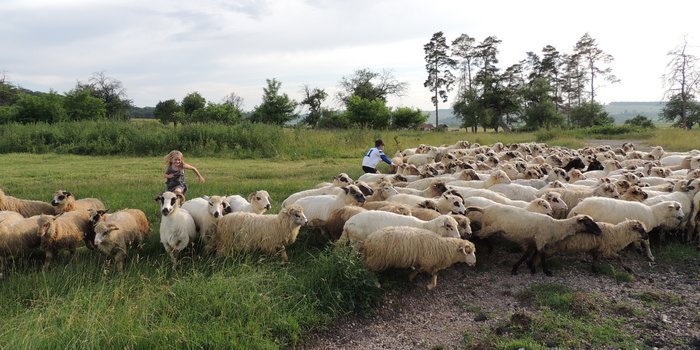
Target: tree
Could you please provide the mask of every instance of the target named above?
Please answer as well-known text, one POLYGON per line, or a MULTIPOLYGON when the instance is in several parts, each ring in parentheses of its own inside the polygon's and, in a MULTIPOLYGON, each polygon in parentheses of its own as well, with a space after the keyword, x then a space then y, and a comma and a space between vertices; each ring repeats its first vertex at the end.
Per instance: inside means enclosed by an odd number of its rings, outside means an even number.
POLYGON ((231 105, 231 106, 235 107, 238 111, 242 111, 243 110, 244 100, 243 98, 234 92, 231 92, 231 93, 224 97, 223 102, 225 104, 231 105))
POLYGON ((669 72, 663 76, 665 88, 666 86, 665 96, 672 96, 673 105, 669 107, 668 111, 662 114, 665 119, 674 122, 679 126, 690 130, 697 121, 693 121, 690 115, 694 105, 695 92, 700 82, 700 71, 696 66, 698 58, 688 52, 688 43, 684 38, 684 43, 679 47, 666 54, 672 58, 667 65, 669 72), (678 121, 674 120, 678 117, 678 121))
POLYGON ((623 123, 626 125, 630 125, 639 127, 644 128, 652 129, 655 128, 654 122, 645 116, 639 115, 638 115, 633 118, 627 120, 623 123))
POLYGON ((234 106, 226 103, 218 104, 209 102, 205 107, 197 109, 191 114, 190 120, 202 123, 213 123, 234 124, 240 121, 241 117, 241 112, 234 106))
POLYGON ((568 125, 572 125, 570 114, 568 112, 572 109, 582 104, 582 99, 585 82, 585 77, 580 64, 580 56, 575 54, 571 55, 563 55, 561 66, 562 66, 561 85, 562 101, 565 102, 563 108, 568 117, 568 125))
POLYGON ((543 127, 548 130, 553 126, 560 125, 562 121, 561 116, 557 113, 555 105, 550 95, 554 89, 545 78, 538 78, 524 88, 522 93, 525 106, 523 114, 523 120, 526 124, 527 130, 535 130, 543 127))
POLYGON ((87 88, 91 89, 93 96, 100 98, 104 102, 106 110, 106 116, 108 119, 129 120, 129 112, 132 101, 128 99, 126 91, 119 80, 106 76, 104 72, 96 72, 90 77, 87 83, 78 82, 75 89, 80 90, 87 88))
POLYGON ((574 52, 581 59, 583 71, 587 73, 590 86, 590 101, 595 102, 595 91, 597 87, 595 84, 596 77, 600 77, 611 83, 619 82, 619 80, 616 76, 612 74, 612 69, 609 67, 604 67, 600 64, 610 64, 614 59, 612 55, 606 53, 600 49, 594 39, 586 32, 575 45, 574 52))
POLYGON ((90 88, 87 88, 79 90, 75 89, 66 94, 63 103, 69 120, 91 120, 106 119, 106 107, 103 100, 94 96, 90 88))
MULTIPOLYGON (((192 118, 195 111, 204 108, 206 105, 206 99, 199 94, 200 93, 195 91, 190 93, 183 98, 181 105, 182 110, 188 118, 192 118)), ((193 121, 200 121, 196 119, 193 119, 193 121)))
POLYGON ((483 116, 482 109, 479 103, 477 94, 475 90, 470 90, 466 91, 462 91, 453 105, 453 114, 462 120, 462 127, 469 129, 474 133, 476 133, 480 120, 480 116, 483 116))
POLYGON ((294 112, 297 106, 297 102, 289 98, 287 94, 280 94, 279 91, 282 83, 274 79, 266 79, 267 87, 263 89, 262 103, 254 108, 250 118, 252 122, 257 122, 282 125, 298 117, 294 112))
POLYGON ((50 93, 38 95, 22 94, 16 103, 17 111, 16 120, 21 123, 29 123, 40 122, 53 123, 67 120, 67 114, 63 106, 63 97, 52 90, 50 93))
POLYGON ((561 102, 560 95, 560 68, 562 59, 560 53, 552 45, 547 45, 542 50, 543 56, 541 62, 541 70, 543 78, 548 79, 549 85, 553 87, 553 99, 557 113, 559 110, 559 103, 561 102))
POLYGON ((693 95, 684 97, 679 93, 670 97, 669 101, 665 105, 661 112, 660 116, 664 121, 672 122, 674 127, 681 127, 690 130, 695 123, 700 123, 700 104, 694 101, 693 95))
POLYGON ((320 118, 317 125, 318 128, 327 129, 345 129, 350 127, 350 122, 347 117, 346 113, 340 113, 334 110, 327 109, 323 108, 321 114, 320 118))
POLYGON ((315 128, 320 120, 322 113, 322 105, 323 101, 328 97, 327 93, 322 89, 315 88, 311 89, 308 85, 304 85, 302 91, 304 97, 300 103, 301 106, 308 106, 309 112, 305 118, 303 122, 308 125, 315 128))
POLYGON ((473 89, 472 80, 472 70, 474 66, 476 56, 474 42, 475 44, 475 39, 466 34, 462 34, 453 41, 451 46, 452 56, 455 57, 455 61, 459 71, 459 77, 457 78, 458 86, 458 91, 471 90, 473 89))
POLYGON ((426 87, 435 94, 430 98, 435 108, 435 127, 439 125, 438 109, 439 101, 447 102, 448 98, 447 93, 452 90, 452 85, 455 79, 450 69, 456 65, 455 60, 448 56, 447 51, 449 49, 442 31, 433 34, 431 39, 424 47, 426 66, 428 77, 424 83, 424 87, 426 87))
POLYGON ((579 106, 572 108, 570 112, 570 115, 572 126, 584 128, 599 125, 608 125, 614 123, 614 119, 608 115, 603 106, 596 102, 585 102, 579 106))
POLYGON ((354 95, 367 100, 380 99, 386 103, 388 96, 392 95, 399 97, 403 96, 408 86, 407 82, 401 82, 394 78, 393 73, 389 70, 383 70, 381 73, 372 71, 368 68, 357 70, 347 77, 342 77, 339 84, 340 90, 337 95, 338 100, 346 104, 349 97, 354 95))
POLYGON ((6 72, 0 72, 0 106, 10 106, 16 103, 19 98, 20 92, 17 88, 8 82, 7 83, 6 72))
POLYGON ((173 99, 170 99, 165 101, 159 101, 154 110, 154 115, 159 121, 165 125, 170 124, 168 123, 173 122, 176 127, 177 123, 182 121, 175 115, 179 112, 181 112, 181 108, 178 102, 173 99))
POLYGON ((388 127, 391 119, 391 112, 386 106, 383 100, 379 99, 379 98, 372 100, 365 99, 358 96, 351 96, 348 100, 346 107, 346 115, 351 124, 363 127, 367 127, 375 129, 383 129, 388 127))
POLYGON ((407 107, 400 107, 395 110, 391 112, 391 123, 393 128, 398 129, 416 129, 421 125, 425 123, 428 118, 427 114, 423 113, 420 109, 417 108, 415 109, 407 107))

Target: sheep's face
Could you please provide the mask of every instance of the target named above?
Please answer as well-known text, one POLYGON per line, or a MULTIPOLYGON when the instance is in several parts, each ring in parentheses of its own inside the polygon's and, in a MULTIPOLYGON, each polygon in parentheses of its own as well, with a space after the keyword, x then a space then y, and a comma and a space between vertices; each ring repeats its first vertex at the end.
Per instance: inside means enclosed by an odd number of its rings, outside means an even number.
POLYGON ((453 215, 452 217, 454 218, 457 223, 458 232, 459 232, 461 238, 466 239, 467 239, 471 238, 472 234, 472 232, 469 219, 465 216, 463 215, 453 215))
POLYGON ((627 192, 626 200, 641 201, 642 201, 648 198, 648 194, 641 189, 641 187, 635 185, 630 188, 627 192))
POLYGON ((546 200, 541 198, 536 198, 538 199, 533 200, 529 207, 531 207, 533 212, 535 212, 550 216, 553 216, 553 210, 550 204, 546 200))
POLYGON ((52 200, 51 203, 52 206, 58 206, 65 202, 66 201, 68 197, 72 196, 71 192, 65 191, 57 191, 54 195, 52 200))
POLYGON ((349 197, 353 199, 351 200, 357 203, 364 203, 366 199, 362 192, 361 192, 357 186, 353 185, 348 185, 350 186, 343 187, 345 194, 349 197))
MULTIPOLYGON (((224 204, 229 202, 226 202, 224 197, 218 196, 213 196, 209 197, 207 196, 202 197, 207 200, 208 206, 208 211, 210 215, 217 219, 226 214, 224 204)), ((229 206, 230 209, 230 203, 229 206)))
POLYGON ((464 242, 460 242, 459 254, 463 254, 463 255, 465 263, 469 266, 474 266, 476 262, 475 250, 476 250, 474 245, 467 241, 462 241, 464 242))
POLYGON ((261 190, 249 194, 248 198, 249 202, 261 208, 267 209, 266 210, 271 208, 271 200, 269 195, 267 191, 261 190))
POLYGON ((561 168, 554 168, 550 173, 547 180, 551 181, 556 180, 568 182, 570 179, 567 173, 561 168))
POLYGON ((374 194, 374 190, 370 185, 365 182, 361 181, 356 181, 355 184, 365 196, 370 196, 374 194))
POLYGON ((308 224, 307 218, 303 212, 303 208, 301 206, 297 205, 292 205, 286 209, 286 212, 293 221, 295 225, 304 226, 308 224))
POLYGON ((552 210, 553 211, 568 211, 568 207, 565 202, 561 199, 561 194, 560 194, 556 192, 549 192, 545 194, 541 197, 541 198, 545 200, 549 203, 552 210))
POLYGON ((454 218, 450 216, 444 215, 436 219, 438 224, 437 231, 438 234, 443 237, 447 237, 460 238, 460 233, 458 228, 458 224, 454 218))
POLYGON ((50 238, 54 236, 56 227, 55 222, 56 217, 52 215, 44 215, 42 214, 37 223, 38 226, 37 235, 43 239, 46 238, 50 238))
POLYGON ((451 213, 455 214, 459 214, 466 215, 466 209, 463 201, 461 197, 455 195, 447 194, 443 194, 438 201, 438 208, 448 209, 451 213))
POLYGON ((341 173, 338 175, 333 177, 333 182, 334 186, 341 187, 349 185, 354 183, 354 181, 345 173, 341 173))
POLYGON ((628 224, 628 228, 630 231, 637 232, 639 235, 640 239, 644 240, 648 240, 649 236, 646 228, 643 223, 637 220, 631 220, 626 224, 628 224))
POLYGON ((113 242, 109 238, 112 232, 118 230, 118 227, 112 224, 108 225, 101 224, 95 227, 95 236, 94 243, 96 247, 102 250, 107 250, 106 248, 112 243, 113 246, 113 242))
POLYGON ((667 215, 668 221, 667 225, 670 228, 676 228, 681 223, 684 218, 684 213, 679 202, 672 201, 674 202, 669 202, 666 206, 667 215))
POLYGON ((438 211, 437 204, 434 200, 430 199, 426 199, 428 200, 423 201, 418 204, 418 207, 428 209, 438 211))
POLYGON ((619 192, 614 184, 605 184, 600 187, 600 196, 611 198, 619 198, 620 196, 619 192))
POLYGON ((182 195, 171 192, 165 192, 155 198, 156 201, 160 203, 161 213, 163 216, 167 216, 177 209, 181 204, 182 199, 184 198, 182 195))
POLYGON ((389 198, 394 195, 399 194, 399 193, 393 185, 384 183, 378 190, 380 192, 381 196, 382 199, 386 199, 389 198))
POLYGON ((601 235, 602 231, 598 224, 588 215, 581 215, 577 216, 578 232, 583 232, 590 233, 596 235, 601 235))

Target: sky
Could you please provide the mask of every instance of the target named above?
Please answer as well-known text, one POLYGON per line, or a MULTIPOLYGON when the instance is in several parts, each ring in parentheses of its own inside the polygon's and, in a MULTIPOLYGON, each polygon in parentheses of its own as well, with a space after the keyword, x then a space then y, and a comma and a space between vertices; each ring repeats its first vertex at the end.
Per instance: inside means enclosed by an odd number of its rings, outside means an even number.
MULTIPOLYGON (((661 101, 665 90, 661 76, 668 72, 669 52, 687 41, 690 53, 700 57, 700 25, 697 20, 700 2, 671 0, 662 1, 592 0, 587 1, 511 0, 476 1, 456 0, 148 0, 0 0, 0 73, 12 84, 37 91, 66 93, 98 72, 122 82, 129 99, 138 107, 154 106, 160 101, 171 99, 179 101, 189 93, 198 92, 208 101, 219 103, 232 92, 243 98, 243 110, 250 110, 260 104, 266 80, 274 78, 282 83, 281 92, 300 102, 302 86, 324 89, 331 97, 337 93, 340 80, 363 68, 378 72, 389 70, 397 80, 409 83, 405 96, 389 98, 390 107, 414 107, 432 111, 431 94, 423 84, 427 77, 423 48, 435 32, 442 31, 449 43, 461 34, 467 34, 480 42, 489 35, 501 40, 498 56, 501 70, 524 59, 529 50, 541 56, 543 46, 552 45, 561 53, 572 53, 576 42, 587 32, 602 50, 615 58, 609 66, 621 82, 598 86, 596 100, 602 103, 621 101, 661 101)), ((325 102, 326 107, 339 108, 337 101, 330 97, 325 102)), ((441 103, 439 108, 449 108, 456 94, 452 91, 448 103, 441 103)))

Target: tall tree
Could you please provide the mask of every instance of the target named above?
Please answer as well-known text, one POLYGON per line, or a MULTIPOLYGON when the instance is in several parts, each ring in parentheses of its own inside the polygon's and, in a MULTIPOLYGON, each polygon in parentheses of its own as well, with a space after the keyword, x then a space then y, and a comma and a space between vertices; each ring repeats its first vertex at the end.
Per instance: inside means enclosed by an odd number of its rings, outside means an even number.
POLYGON ((556 111, 559 111, 560 97, 560 69, 562 57, 555 47, 548 45, 542 49, 543 56, 541 62, 541 69, 543 77, 548 81, 550 86, 554 88, 552 92, 553 96, 552 100, 555 104, 556 111))
POLYGON ((311 89, 308 85, 304 85, 302 89, 303 99, 299 104, 302 106, 308 106, 309 111, 307 115, 304 119, 304 123, 314 128, 316 127, 322 115, 322 105, 323 101, 328 97, 327 93, 323 89, 315 88, 311 89))
POLYGON ((231 93, 224 97, 222 102, 225 104, 235 107, 238 111, 243 111, 244 99, 236 93, 235 92, 231 92, 231 93))
POLYGON ((297 102, 289 98, 286 93, 280 94, 281 83, 274 78, 272 79, 266 79, 267 87, 263 89, 262 103, 255 107, 251 115, 251 121, 256 122, 282 125, 298 117, 294 112, 297 106, 297 102))
POLYGON ((585 83, 585 77, 580 64, 580 57, 575 54, 570 55, 566 54, 562 56, 561 71, 561 89, 563 105, 563 109, 567 116, 567 121, 568 125, 572 125, 569 111, 570 112, 574 108, 580 106, 582 103, 583 92, 585 83))
POLYGON ((106 115, 106 108, 103 100, 94 96, 90 88, 80 90, 74 89, 66 94, 63 103, 69 120, 93 120, 104 119, 106 115))
POLYGON ((181 103, 182 110, 187 117, 191 117, 196 110, 203 109, 206 105, 206 100, 200 93, 195 91, 188 94, 184 97, 181 103))
POLYGON ((583 69, 587 74, 590 85, 590 102, 594 102, 596 89, 595 80, 599 77, 611 83, 619 82, 619 80, 612 72, 612 68, 604 66, 611 63, 614 59, 612 55, 606 53, 599 48, 595 40, 586 32, 576 44, 574 50, 574 54, 579 56, 583 64, 583 69))
POLYGON ((121 81, 107 76, 104 71, 94 73, 89 79, 87 83, 78 82, 76 86, 76 90, 81 90, 85 88, 91 88, 94 96, 103 100, 105 105, 107 119, 129 120, 129 113, 132 102, 127 95, 126 90, 123 86, 121 81))
POLYGON ((442 31, 433 34, 431 39, 424 47, 426 66, 428 77, 424 84, 434 95, 430 98, 435 108, 435 127, 439 126, 438 108, 439 100, 446 103, 448 99, 448 92, 452 90, 452 86, 455 80, 451 70, 457 62, 448 55, 448 46, 442 31))
POLYGON ((165 101, 159 101, 156 106, 154 110, 154 115, 159 121, 165 125, 170 124, 168 123, 173 122, 176 128, 178 121, 178 113, 181 112, 181 107, 177 101, 173 99, 170 99, 165 101))
POLYGON ((404 95, 409 83, 398 81, 390 70, 384 70, 381 72, 375 72, 367 68, 357 70, 350 75, 342 77, 339 84, 340 90, 337 95, 338 100, 347 105, 348 98, 353 95, 368 100, 380 99, 386 103, 388 96, 395 96, 400 97, 404 95))
POLYGON ((693 125, 693 118, 689 118, 689 113, 694 107, 690 106, 697 103, 693 102, 696 90, 700 81, 700 71, 697 67, 698 58, 688 52, 688 44, 685 38, 683 44, 666 54, 672 58, 667 65, 669 71, 663 77, 666 89, 664 97, 669 97, 669 103, 673 103, 668 109, 664 108, 662 115, 664 119, 677 122, 676 124, 689 130, 693 125))
POLYGON ((472 79, 472 70, 474 67, 474 63, 476 54, 474 45, 475 39, 466 34, 462 34, 452 42, 451 48, 452 56, 455 57, 456 66, 459 71, 459 75, 457 79, 458 91, 461 92, 465 90, 473 90, 472 79))

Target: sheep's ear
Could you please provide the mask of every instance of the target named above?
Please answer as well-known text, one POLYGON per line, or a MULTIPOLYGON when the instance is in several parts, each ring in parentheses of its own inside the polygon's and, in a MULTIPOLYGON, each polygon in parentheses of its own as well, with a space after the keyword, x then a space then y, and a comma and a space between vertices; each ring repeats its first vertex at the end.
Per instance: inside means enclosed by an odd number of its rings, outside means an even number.
POLYGON ((105 209, 103 210, 96 210, 96 213, 101 216, 105 214, 109 211, 109 209, 105 209))
POLYGON ((157 202, 162 202, 163 198, 162 195, 159 195, 157 196, 153 199, 157 202))
POLYGON ((185 198, 182 194, 178 193, 176 193, 176 198, 178 199, 179 205, 182 205, 185 200, 185 198))
POLYGON ((248 196, 247 198, 249 202, 253 202, 252 201, 255 195, 255 192, 251 192, 248 196))
POLYGON ((107 228, 109 232, 117 230, 119 230, 119 229, 116 225, 112 224, 108 224, 110 225, 107 225, 107 228))
POLYGON ((204 196, 200 197, 208 201, 210 200, 210 197, 206 195, 202 195, 204 196))
POLYGON ((72 196, 72 193, 68 191, 63 191, 62 194, 66 196, 66 197, 71 196, 72 196))
POLYGON ((478 207, 470 206, 466 208, 467 210, 467 212, 477 211, 478 212, 482 212, 483 214, 483 209, 478 207))

